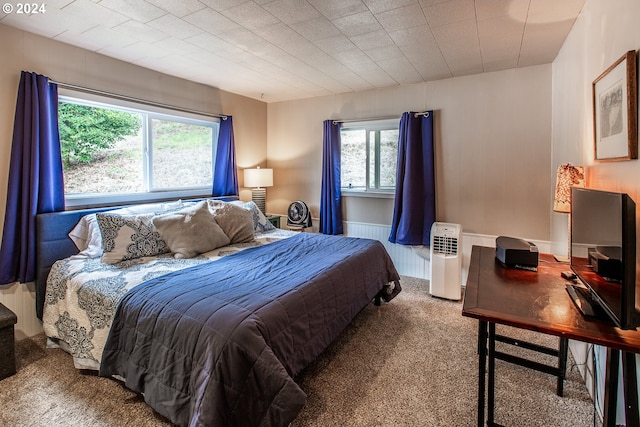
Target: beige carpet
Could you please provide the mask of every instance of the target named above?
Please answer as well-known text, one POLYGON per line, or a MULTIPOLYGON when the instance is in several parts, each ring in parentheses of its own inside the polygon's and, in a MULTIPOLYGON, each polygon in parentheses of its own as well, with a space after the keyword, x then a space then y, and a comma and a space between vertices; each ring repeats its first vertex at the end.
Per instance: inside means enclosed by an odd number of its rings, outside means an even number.
MULTIPOLYGON (((297 380, 308 396, 307 404, 291 426, 476 426, 477 372, 477 321, 461 316, 461 304, 429 297, 425 281, 403 277, 403 292, 389 304, 366 307, 335 343, 312 364, 297 380)), ((169 426, 168 422, 157 415, 138 396, 124 388, 116 381, 76 372, 69 356, 60 350, 44 348, 44 337, 20 341, 18 348, 18 373, 0 382, 0 426, 66 426, 70 427, 137 426, 169 426)), ((496 422, 509 426, 593 426, 593 407, 585 386, 580 380, 574 360, 570 360, 564 398, 556 397, 554 377, 497 361, 496 422)), ((553 345, 556 339, 529 333, 527 338, 553 345)))

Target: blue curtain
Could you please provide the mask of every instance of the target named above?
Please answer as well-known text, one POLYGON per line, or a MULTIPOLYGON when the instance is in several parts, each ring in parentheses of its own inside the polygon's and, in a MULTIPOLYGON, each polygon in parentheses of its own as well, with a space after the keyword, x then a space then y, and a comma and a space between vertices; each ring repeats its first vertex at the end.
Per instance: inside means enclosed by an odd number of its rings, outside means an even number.
POLYGON ((323 130, 323 149, 322 182, 320 208, 320 220, 319 231, 324 234, 338 235, 343 233, 341 197, 340 166, 341 157, 340 146, 340 123, 335 123, 331 120, 325 120, 323 130))
POLYGON ((226 119, 221 119, 220 124, 214 170, 212 196, 223 196, 238 195, 238 184, 234 137, 232 117, 228 115, 226 119))
POLYGON ((400 123, 399 130, 397 172, 394 210, 389 241, 395 243, 406 245, 430 245, 430 231, 435 218, 435 175, 433 129, 433 110, 423 114, 417 114, 410 112, 403 113, 400 123))
POLYGON ((36 239, 35 220, 36 214, 64 210, 64 188, 58 124, 58 96, 57 85, 49 83, 48 77, 22 71, 21 76, 15 114, 3 234, 0 249, 0 285, 15 282, 29 282, 35 280, 35 245, 36 239))

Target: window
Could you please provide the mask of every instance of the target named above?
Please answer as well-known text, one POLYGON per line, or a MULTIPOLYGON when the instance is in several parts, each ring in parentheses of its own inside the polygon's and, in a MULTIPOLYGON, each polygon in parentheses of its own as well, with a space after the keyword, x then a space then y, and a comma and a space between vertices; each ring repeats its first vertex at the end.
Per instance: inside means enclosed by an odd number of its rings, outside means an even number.
POLYGON ((353 190, 354 192, 391 193, 395 192, 398 142, 398 130, 399 120, 386 120, 382 121, 353 123, 341 128, 341 185, 343 190, 353 190))
POLYGON ((73 206, 206 195, 211 193, 214 159, 219 127, 218 119, 188 117, 82 100, 61 96, 59 103, 59 123, 64 176, 66 205, 73 206))

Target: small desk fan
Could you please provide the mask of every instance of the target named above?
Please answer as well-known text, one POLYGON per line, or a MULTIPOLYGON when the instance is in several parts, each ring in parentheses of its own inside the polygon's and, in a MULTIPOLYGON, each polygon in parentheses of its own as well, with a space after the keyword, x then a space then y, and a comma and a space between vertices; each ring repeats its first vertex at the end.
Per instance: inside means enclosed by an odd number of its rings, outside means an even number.
POLYGON ((302 230, 303 229, 312 226, 312 221, 311 216, 309 210, 307 206, 303 201, 298 200, 293 202, 289 205, 287 217, 287 225, 289 228, 302 230))

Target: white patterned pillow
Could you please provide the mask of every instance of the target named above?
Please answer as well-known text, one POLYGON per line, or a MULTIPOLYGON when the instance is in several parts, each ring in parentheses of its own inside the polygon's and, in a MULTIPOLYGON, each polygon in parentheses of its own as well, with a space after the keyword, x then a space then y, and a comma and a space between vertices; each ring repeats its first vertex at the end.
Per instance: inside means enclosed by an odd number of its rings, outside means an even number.
POLYGON ((96 217, 102 236, 102 246, 103 250, 102 261, 107 264, 114 264, 123 261, 170 252, 167 243, 161 238, 160 234, 155 228, 152 221, 154 214, 126 215, 121 215, 109 213, 97 213, 96 217))
POLYGON ((241 207, 252 212, 254 227, 254 232, 263 232, 277 229, 266 217, 253 201, 244 202, 240 201, 233 201, 229 203, 231 203, 241 207))
MULTIPOLYGON (((96 218, 96 213, 83 216, 68 235, 80 252, 77 254, 84 257, 93 258, 99 257, 103 254, 101 233, 96 218)), ((157 215, 181 209, 183 205, 182 199, 177 201, 134 205, 113 210, 105 211, 105 213, 111 213, 123 215, 145 214, 152 213, 157 215)))

